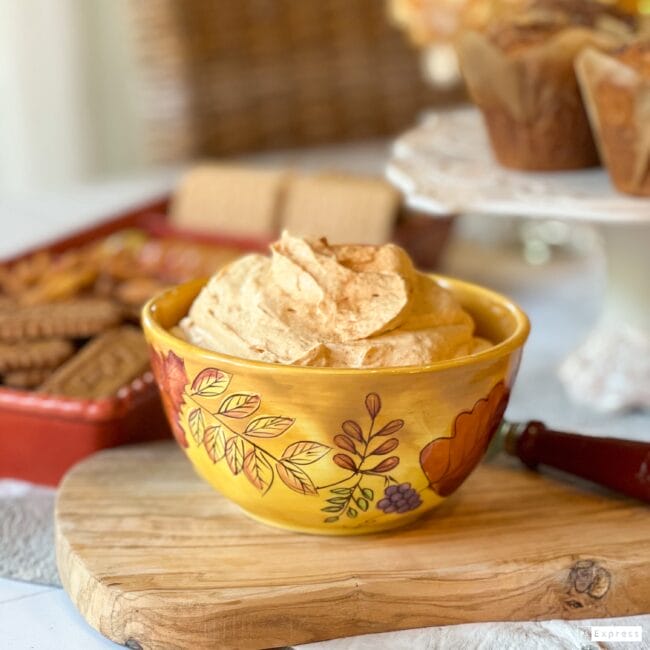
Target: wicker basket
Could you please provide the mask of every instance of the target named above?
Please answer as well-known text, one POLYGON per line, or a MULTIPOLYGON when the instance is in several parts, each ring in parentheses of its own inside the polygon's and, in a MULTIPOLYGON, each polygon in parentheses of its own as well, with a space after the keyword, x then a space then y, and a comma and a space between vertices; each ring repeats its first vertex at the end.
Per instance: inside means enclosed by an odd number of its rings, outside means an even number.
POLYGON ((142 85, 142 104, 150 138, 151 158, 160 161, 203 155, 211 156, 272 148, 298 146, 390 134, 410 124, 423 107, 456 99, 457 92, 437 92, 426 85, 420 74, 418 53, 410 48, 402 35, 387 23, 384 3, 377 0, 168 0, 131 0, 142 85))

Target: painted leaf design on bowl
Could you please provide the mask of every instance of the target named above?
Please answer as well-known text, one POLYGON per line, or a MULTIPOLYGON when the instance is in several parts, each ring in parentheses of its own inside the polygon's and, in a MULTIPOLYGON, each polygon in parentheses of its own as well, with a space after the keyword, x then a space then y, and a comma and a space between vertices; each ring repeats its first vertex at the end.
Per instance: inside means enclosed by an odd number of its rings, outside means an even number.
POLYGON ((191 386, 191 391, 193 395, 204 397, 211 397, 216 396, 224 392, 230 383, 231 377, 227 374, 216 368, 206 368, 199 373, 194 379, 191 386))
POLYGON ((502 420, 509 398, 509 391, 502 381, 493 387, 488 396, 477 401, 471 410, 460 413, 455 419, 451 437, 439 438, 426 445, 420 453, 420 463, 432 490, 442 497, 448 496, 459 487, 479 463, 502 420))
POLYGON ((262 395, 242 390, 226 393, 236 377, 217 368, 210 367, 200 371, 186 388, 185 399, 187 406, 185 424, 196 446, 202 449, 214 464, 221 463, 234 476, 243 475, 263 496, 271 488, 276 477, 288 488, 303 495, 314 495, 318 493, 318 489, 307 471, 302 468, 320 460, 331 450, 330 446, 315 441, 301 440, 290 443, 280 455, 267 446, 266 440, 282 437, 295 423, 295 419, 281 415, 269 415, 259 412, 262 408, 262 395))
POLYGON ((173 434, 180 445, 184 448, 188 447, 186 435, 179 421, 180 411, 184 401, 184 390, 189 380, 186 373, 184 361, 171 350, 166 355, 150 347, 152 369, 158 383, 164 408, 167 414, 173 434))

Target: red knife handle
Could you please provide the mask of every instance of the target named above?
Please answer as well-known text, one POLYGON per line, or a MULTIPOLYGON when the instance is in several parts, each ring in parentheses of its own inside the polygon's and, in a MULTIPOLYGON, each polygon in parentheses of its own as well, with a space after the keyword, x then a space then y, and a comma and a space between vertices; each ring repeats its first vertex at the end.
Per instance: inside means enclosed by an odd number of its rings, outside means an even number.
POLYGON ((542 422, 530 422, 520 430, 516 440, 515 453, 528 467, 534 468, 539 464, 550 466, 581 477, 643 501, 650 502, 650 443, 646 442, 572 434, 549 430, 542 422))

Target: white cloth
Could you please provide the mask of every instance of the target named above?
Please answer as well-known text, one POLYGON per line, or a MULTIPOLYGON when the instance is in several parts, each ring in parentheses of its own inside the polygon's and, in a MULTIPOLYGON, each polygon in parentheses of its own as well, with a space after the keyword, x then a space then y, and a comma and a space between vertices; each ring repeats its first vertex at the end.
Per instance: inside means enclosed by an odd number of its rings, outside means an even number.
POLYGON ((59 584, 55 561, 53 538, 53 520, 54 490, 20 481, 8 480, 0 480, 0 576, 40 584, 55 585, 59 584))
POLYGON ((650 616, 637 616, 603 620, 519 622, 471 624, 417 629, 392 633, 374 634, 297 646, 294 650, 618 650, 645 650, 650 648, 650 616), (640 643, 619 644, 621 643, 591 642, 590 625, 625 626, 641 626, 644 641, 640 643))

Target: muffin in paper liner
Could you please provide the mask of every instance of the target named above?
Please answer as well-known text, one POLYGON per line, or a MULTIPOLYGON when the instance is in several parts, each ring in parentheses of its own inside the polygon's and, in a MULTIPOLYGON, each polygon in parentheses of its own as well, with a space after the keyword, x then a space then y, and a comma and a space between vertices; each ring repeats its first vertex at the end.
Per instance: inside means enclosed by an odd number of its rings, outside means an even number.
POLYGON ((576 69, 591 122, 603 160, 617 189, 628 194, 650 197, 650 39, 623 48, 615 53, 607 54, 591 49, 585 50, 576 61, 576 69))
POLYGON ((461 36, 458 47, 463 75, 472 98, 482 111, 496 158, 504 167, 534 171, 544 171, 576 169, 598 165, 599 158, 574 70, 575 57, 587 46, 599 50, 611 50, 623 44, 631 35, 631 27, 625 22, 609 15, 593 22, 561 22, 554 13, 545 18, 543 14, 524 15, 517 20, 494 25, 485 33, 470 31, 461 36))

